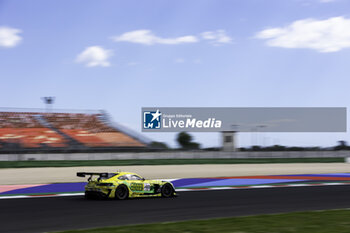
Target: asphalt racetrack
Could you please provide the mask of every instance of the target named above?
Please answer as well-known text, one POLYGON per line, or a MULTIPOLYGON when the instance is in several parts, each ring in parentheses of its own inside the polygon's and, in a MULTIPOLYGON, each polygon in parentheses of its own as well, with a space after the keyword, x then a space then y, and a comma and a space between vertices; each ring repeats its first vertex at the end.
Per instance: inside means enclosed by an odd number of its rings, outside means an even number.
POLYGON ((246 189, 181 192, 179 197, 166 199, 162 198, 147 198, 131 199, 123 201, 113 200, 85 200, 82 196, 17 199, 8 199, 0 200, 0 232, 42 232, 120 225, 184 220, 261 214, 268 213, 278 213, 296 211, 346 208, 350 208, 350 185, 328 186, 293 187, 273 188, 246 189))

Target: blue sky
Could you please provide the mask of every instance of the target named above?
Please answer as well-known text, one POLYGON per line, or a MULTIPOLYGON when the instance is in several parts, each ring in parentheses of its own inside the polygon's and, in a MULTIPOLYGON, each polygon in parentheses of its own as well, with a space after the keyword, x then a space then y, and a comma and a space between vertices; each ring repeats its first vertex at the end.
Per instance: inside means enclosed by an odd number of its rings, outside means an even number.
MULTIPOLYGON (((74 109, 104 109, 112 115, 114 120, 140 132, 140 107, 314 107, 349 107, 350 41, 350 2, 346 0, 248 0, 244 1, 232 0, 122 1, 32 0, 24 1, 16 0, 6 1, 0 0, 0 106, 34 108, 43 107, 40 96, 56 96, 55 108, 74 109)), ((349 133, 295 134, 266 133, 255 138, 250 133, 242 133, 238 138, 240 146, 249 146, 254 140, 266 145, 274 144, 310 146, 314 145, 331 146, 339 140, 350 140, 349 133)), ((195 133, 195 140, 206 146, 218 146, 220 137, 218 133, 195 133)), ((146 133, 148 137, 175 146, 173 133, 146 133)))

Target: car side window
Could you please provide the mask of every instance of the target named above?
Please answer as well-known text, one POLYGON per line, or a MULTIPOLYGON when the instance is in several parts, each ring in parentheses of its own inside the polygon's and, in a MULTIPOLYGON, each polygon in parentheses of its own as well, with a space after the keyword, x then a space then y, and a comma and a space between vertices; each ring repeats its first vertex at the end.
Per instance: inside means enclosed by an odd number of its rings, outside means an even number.
POLYGON ((128 180, 128 177, 124 175, 125 176, 121 176, 117 178, 120 180, 128 180))
POLYGON ((142 180, 142 178, 136 175, 131 175, 130 179, 133 180, 142 180))

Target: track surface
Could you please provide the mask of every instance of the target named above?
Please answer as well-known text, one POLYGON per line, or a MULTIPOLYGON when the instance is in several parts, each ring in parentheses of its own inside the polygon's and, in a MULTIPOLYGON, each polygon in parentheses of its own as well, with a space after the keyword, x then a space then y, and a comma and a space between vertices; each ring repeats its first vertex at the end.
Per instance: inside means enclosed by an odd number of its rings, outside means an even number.
POLYGON ((241 190, 227 190, 182 192, 179 197, 167 199, 161 198, 148 198, 132 199, 124 201, 110 200, 86 200, 81 197, 67 197, 0 200, 0 212, 1 232, 42 232, 106 226, 181 220, 248 215, 268 213, 277 213, 295 211, 346 208, 350 208, 350 185, 343 186, 331 186, 309 187, 253 189, 241 190))

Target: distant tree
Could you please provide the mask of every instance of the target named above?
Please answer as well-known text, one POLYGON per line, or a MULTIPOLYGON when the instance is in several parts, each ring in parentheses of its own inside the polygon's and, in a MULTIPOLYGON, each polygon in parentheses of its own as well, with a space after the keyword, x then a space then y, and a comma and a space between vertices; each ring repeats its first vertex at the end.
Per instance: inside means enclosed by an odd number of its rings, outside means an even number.
POLYGON ((341 141, 338 141, 339 146, 343 147, 347 147, 347 142, 343 140, 339 140, 341 141))
POLYGON ((176 140, 181 147, 181 148, 186 149, 198 149, 200 148, 200 144, 196 143, 197 142, 192 142, 192 136, 189 134, 185 132, 180 132, 177 136, 176 140))
POLYGON ((319 150, 317 151, 322 150, 322 148, 318 146, 314 147, 311 147, 311 150, 314 150, 316 151, 319 150))
POLYGON ((176 139, 179 145, 183 148, 187 148, 190 144, 192 140, 192 136, 189 134, 185 132, 181 132, 177 135, 177 139, 176 139))
POLYGON ((339 142, 338 140, 338 145, 334 147, 334 150, 350 150, 350 146, 348 146, 346 141, 342 140, 340 140, 339 142))
POLYGON ((203 148, 203 150, 208 151, 219 151, 222 149, 219 147, 206 147, 208 148, 203 148))
POLYGON ((257 145, 255 145, 251 147, 251 150, 254 151, 259 151, 263 148, 257 145))
POLYGON ((195 142, 190 142, 190 144, 189 144, 187 149, 190 149, 195 150, 200 149, 200 144, 195 142))
POLYGON ((285 151, 287 148, 284 146, 279 145, 275 145, 271 147, 271 151, 285 151))
MULTIPOLYGON (((301 147, 295 146, 289 147, 278 145, 269 146, 265 147, 261 147, 256 145, 254 146, 245 148, 243 147, 239 148, 239 151, 318 151, 323 150, 322 148, 318 147, 301 147)), ((350 148, 349 146, 348 148, 350 148)))
POLYGON ((295 146, 287 148, 287 150, 292 151, 304 151, 308 149, 304 147, 300 147, 295 146))
POLYGON ((151 142, 150 147, 156 149, 169 149, 168 145, 165 143, 156 141, 152 141, 154 142, 151 142))

